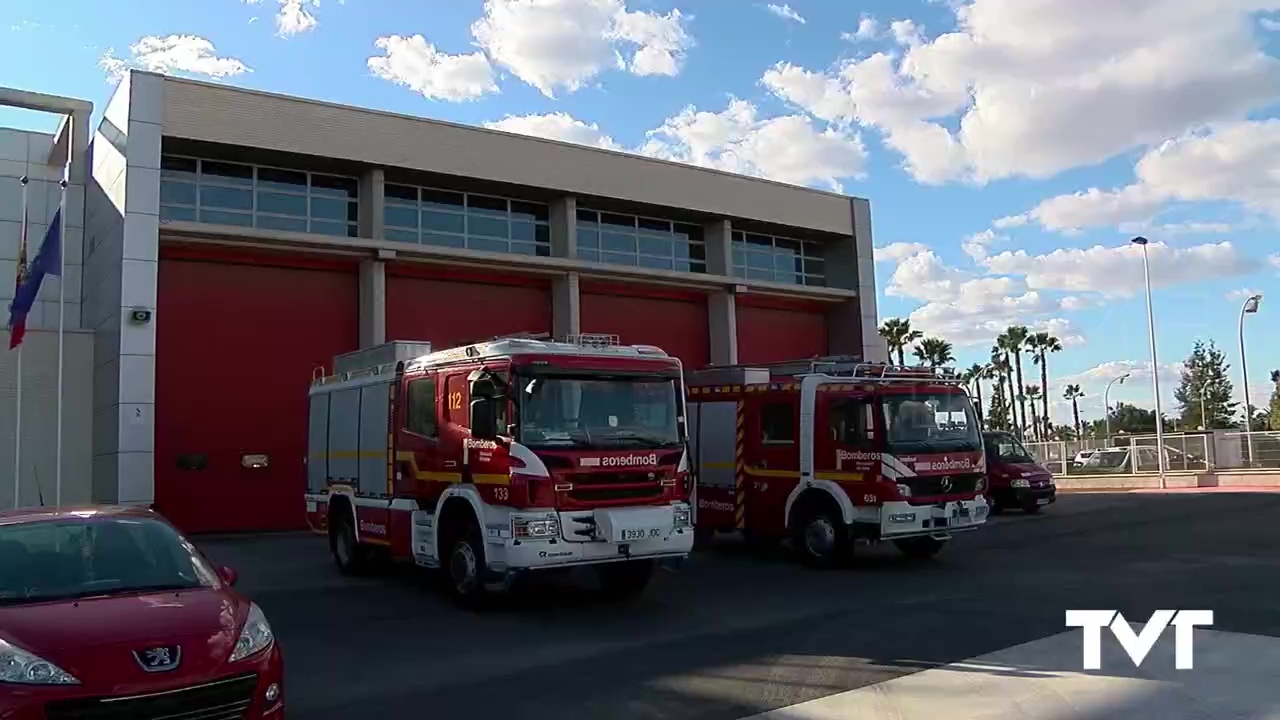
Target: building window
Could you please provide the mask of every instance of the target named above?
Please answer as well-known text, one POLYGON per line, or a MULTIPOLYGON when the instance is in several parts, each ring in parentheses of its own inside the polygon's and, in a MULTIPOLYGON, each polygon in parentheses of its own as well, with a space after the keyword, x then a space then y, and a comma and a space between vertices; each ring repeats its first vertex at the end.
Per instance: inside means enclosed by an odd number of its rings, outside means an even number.
POLYGON ((358 182, 355 178, 245 164, 175 156, 163 156, 160 195, 160 217, 164 220, 177 220, 305 232, 344 237, 357 237, 358 182))
POLYGON ((550 256, 549 209, 546 205, 490 196, 410 186, 386 184, 384 205, 385 239, 413 243, 494 252, 544 256, 550 256))
POLYGON ((595 262, 698 273, 706 273, 705 244, 701 227, 668 221, 580 209, 577 213, 577 250, 579 259, 595 262))
POLYGON ((735 231, 732 236, 733 269, 735 276, 750 279, 811 286, 825 286, 825 268, 822 255, 822 244, 817 242, 735 231))

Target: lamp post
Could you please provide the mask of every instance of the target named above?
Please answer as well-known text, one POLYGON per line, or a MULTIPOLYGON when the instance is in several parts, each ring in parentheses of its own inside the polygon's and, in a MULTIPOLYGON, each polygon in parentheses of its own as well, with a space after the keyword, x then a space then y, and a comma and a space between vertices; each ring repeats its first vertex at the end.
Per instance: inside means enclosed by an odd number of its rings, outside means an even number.
POLYGON ((1118 383, 1122 385, 1126 379, 1130 377, 1132 373, 1127 372, 1114 379, 1109 382, 1104 391, 1104 418, 1106 437, 1105 439, 1109 444, 1111 436, 1110 416, 1109 393, 1113 385, 1118 383))
POLYGON ((1239 339, 1241 359, 1241 367, 1243 376, 1244 410, 1244 427, 1249 465, 1253 467, 1254 457, 1251 429, 1252 417, 1252 409, 1250 401, 1244 334, 1244 323, 1246 315, 1258 313, 1263 295, 1255 294, 1248 298, 1242 306, 1239 321, 1239 339))
POLYGON ((1163 420, 1159 382, 1159 368, 1157 352, 1149 262, 1148 239, 1139 235, 1130 241, 1134 244, 1140 246, 1142 253, 1146 299, 1154 399, 1155 405, 1154 413, 1156 421, 1157 455, 1161 490, 1167 488, 1163 420))

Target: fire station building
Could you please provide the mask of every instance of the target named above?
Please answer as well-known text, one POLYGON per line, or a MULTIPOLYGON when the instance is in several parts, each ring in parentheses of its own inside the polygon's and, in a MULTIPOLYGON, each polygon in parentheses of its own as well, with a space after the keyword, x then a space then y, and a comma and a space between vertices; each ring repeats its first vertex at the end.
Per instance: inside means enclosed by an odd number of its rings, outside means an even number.
POLYGON ((337 354, 391 340, 429 341, 438 349, 510 333, 609 333, 626 343, 659 345, 689 368, 839 353, 882 361, 886 353, 877 332, 870 211, 866 200, 638 156, 472 127, 134 71, 119 85, 90 141, 83 248, 86 281, 82 293, 83 328, 94 330, 93 500, 153 503, 187 531, 302 527, 307 385, 337 354), (268 457, 266 467, 243 467, 248 454, 268 457))

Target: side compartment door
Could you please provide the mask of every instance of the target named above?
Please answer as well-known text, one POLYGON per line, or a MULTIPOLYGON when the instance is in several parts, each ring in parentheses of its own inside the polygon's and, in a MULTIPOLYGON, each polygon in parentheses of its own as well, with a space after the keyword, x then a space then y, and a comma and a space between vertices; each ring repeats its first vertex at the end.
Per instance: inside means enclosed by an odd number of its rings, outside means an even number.
POLYGON ((875 404, 872 397, 821 393, 816 421, 821 435, 815 455, 815 470, 819 478, 836 482, 842 487, 855 506, 873 506, 879 502, 875 487, 878 457, 875 404))
POLYGON ((692 421, 690 428, 693 439, 691 452, 697 481, 695 511, 695 525, 715 529, 732 529, 736 527, 736 491, 738 455, 737 429, 738 402, 696 402, 689 405, 692 421))
POLYGON ((785 510, 787 498, 799 482, 798 446, 797 439, 799 431, 799 392, 764 394, 757 401, 749 403, 750 411, 746 420, 747 459, 745 464, 746 480, 746 506, 745 529, 763 535, 782 535, 786 528, 785 510))

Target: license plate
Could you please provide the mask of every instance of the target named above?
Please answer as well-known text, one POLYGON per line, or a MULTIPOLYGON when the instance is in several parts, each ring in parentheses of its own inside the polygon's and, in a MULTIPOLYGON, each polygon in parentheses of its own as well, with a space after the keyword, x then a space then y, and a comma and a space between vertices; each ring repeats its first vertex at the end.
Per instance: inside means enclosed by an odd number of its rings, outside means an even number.
POLYGON ((625 528, 621 530, 621 541, 637 541, 661 537, 661 531, 656 528, 651 528, 635 529, 625 528))
POLYGON ((1048 498, 1040 498, 1036 501, 1038 505, 1046 505, 1050 503, 1050 499, 1048 498))

